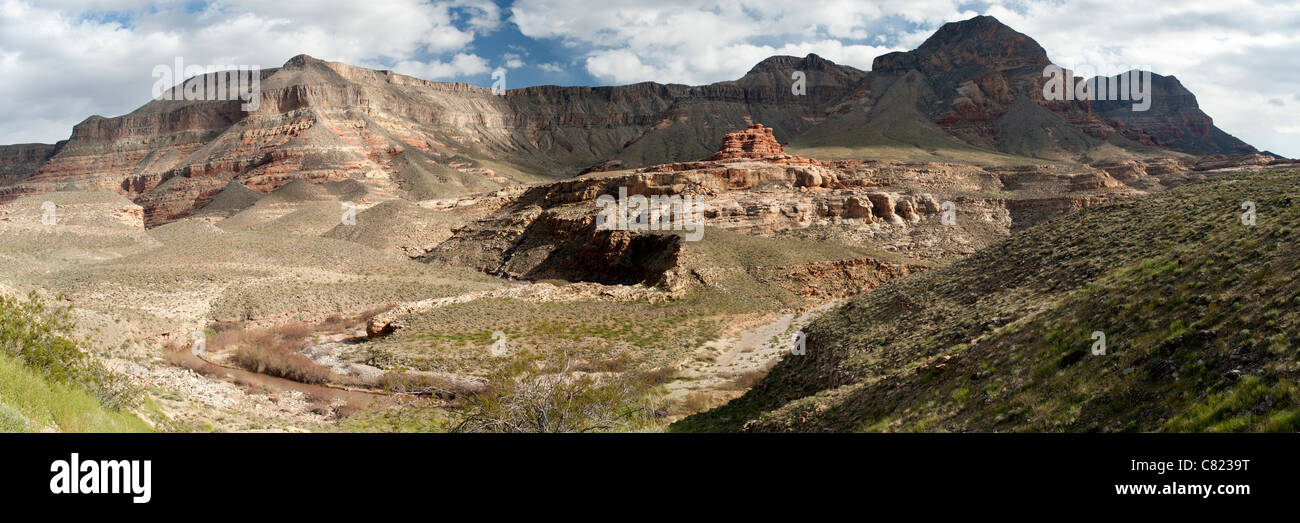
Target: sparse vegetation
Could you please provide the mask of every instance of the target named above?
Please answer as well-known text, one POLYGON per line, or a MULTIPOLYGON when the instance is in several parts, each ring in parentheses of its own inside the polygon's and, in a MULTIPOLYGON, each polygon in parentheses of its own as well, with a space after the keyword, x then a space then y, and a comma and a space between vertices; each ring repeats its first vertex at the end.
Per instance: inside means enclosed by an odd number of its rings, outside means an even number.
POLYGON ((49 306, 33 292, 24 300, 0 294, 0 432, 19 432, 45 430, 106 432, 149 431, 148 425, 126 410, 139 404, 139 391, 123 377, 106 368, 95 358, 84 352, 70 336, 73 326, 66 308, 49 306))
POLYGON ((28 432, 49 431, 72 432, 151 432, 151 427, 135 415, 126 410, 107 408, 100 399, 81 388, 64 383, 51 381, 7 353, 0 355, 0 432, 28 432))
POLYGON ((450 380, 437 376, 424 373, 408 371, 389 371, 384 374, 372 385, 376 388, 390 392, 423 395, 435 395, 448 400, 453 400, 473 394, 482 393, 485 389, 479 385, 450 380))
POLYGON ((97 360, 85 352, 71 338, 73 324, 67 308, 47 306, 44 300, 33 291, 24 300, 0 294, 0 352, 19 361, 47 381, 85 390, 98 400, 106 409, 119 410, 137 405, 139 399, 137 390, 123 377, 108 370, 97 360))
POLYGON ((1300 173, 1289 171, 1233 175, 1080 211, 1027 230, 946 267, 886 284, 815 321, 808 329, 807 356, 785 358, 746 395, 718 409, 679 421, 674 430, 845 431, 855 430, 928 431, 1296 431, 1300 400, 1294 388, 1300 339, 1300 256, 1291 225, 1300 222, 1300 173), (1255 226, 1243 226, 1238 215, 1245 199, 1267 210, 1255 226), (1106 355, 1091 355, 1094 331, 1106 334, 1106 355))
POLYGON ((465 406, 457 412, 457 418, 448 428, 454 432, 599 432, 631 430, 647 424, 662 412, 650 404, 646 397, 651 391, 651 385, 643 377, 626 374, 598 377, 574 371, 567 357, 547 359, 537 355, 523 354, 491 375, 483 391, 465 397, 465 406))
POLYGON ((326 383, 331 379, 329 370, 299 353, 311 334, 311 327, 302 323, 291 323, 272 329, 231 329, 218 334, 212 345, 218 350, 235 346, 234 360, 237 365, 248 370, 304 383, 315 384, 326 383))

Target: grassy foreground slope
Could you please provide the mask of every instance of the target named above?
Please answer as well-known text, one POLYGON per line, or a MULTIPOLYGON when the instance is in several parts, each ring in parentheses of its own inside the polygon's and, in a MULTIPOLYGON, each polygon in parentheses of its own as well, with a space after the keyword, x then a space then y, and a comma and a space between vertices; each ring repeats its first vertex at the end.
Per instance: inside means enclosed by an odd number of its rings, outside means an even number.
POLYGON ((128 410, 135 403, 133 387, 108 370, 94 357, 84 352, 67 335, 70 325, 65 311, 48 308, 31 294, 25 302, 0 293, 0 432, 149 432, 151 427, 128 410))
POLYGON ((85 391, 60 383, 49 381, 9 356, 0 353, 0 432, 33 432, 44 431, 112 433, 135 432, 148 432, 153 431, 143 420, 124 410, 110 410, 85 391))
POLYGON ((885 284, 814 322, 807 330, 806 355, 786 355, 767 377, 745 395, 720 408, 681 420, 674 431, 1291 431, 1300 430, 1300 357, 1300 256, 1296 228, 1300 226, 1300 173, 1290 171, 1234 175, 1081 211, 1027 230, 948 266, 885 284), (1256 203, 1256 225, 1242 224, 1244 201, 1256 203), (1105 334, 1105 355, 1093 355, 1097 332, 1105 334))

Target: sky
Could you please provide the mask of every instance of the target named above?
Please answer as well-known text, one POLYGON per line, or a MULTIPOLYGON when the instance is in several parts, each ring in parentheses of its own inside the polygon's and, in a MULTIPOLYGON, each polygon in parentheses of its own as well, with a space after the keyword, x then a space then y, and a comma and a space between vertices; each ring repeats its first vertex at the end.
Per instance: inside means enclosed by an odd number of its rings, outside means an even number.
POLYGON ((1259 0, 1188 0, 1176 2, 1134 2, 1130 0, 1022 1, 888 0, 752 0, 738 1, 626 0, 369 0, 169 2, 142 0, 0 0, 0 144, 66 140, 75 124, 92 115, 117 116, 133 110, 151 99, 155 66, 173 64, 178 55, 187 63, 276 67, 298 54, 437 80, 493 86, 493 71, 505 71, 505 88, 539 85, 611 85, 650 81, 696 85, 738 78, 769 55, 816 55, 868 71, 875 55, 914 48, 944 23, 987 13, 1040 42, 1057 65, 1111 75, 1137 67, 1179 78, 1219 127, 1261 149, 1300 158, 1300 2, 1259 0))

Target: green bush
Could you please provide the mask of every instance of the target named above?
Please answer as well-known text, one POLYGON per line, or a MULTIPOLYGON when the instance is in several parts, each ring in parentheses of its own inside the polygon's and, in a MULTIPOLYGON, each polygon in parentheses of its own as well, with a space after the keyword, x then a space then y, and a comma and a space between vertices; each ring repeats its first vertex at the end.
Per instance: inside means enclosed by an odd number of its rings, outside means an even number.
POLYGON ((548 359, 525 352, 491 375, 483 391, 465 396, 465 406, 457 412, 459 419, 448 428, 453 432, 568 433, 623 431, 645 426, 662 412, 646 404, 645 399, 655 385, 644 376, 632 373, 602 379, 585 373, 576 372, 566 355, 548 359))
POLYGON ((83 351, 70 337, 74 327, 68 308, 47 306, 34 291, 23 301, 13 297, 0 295, 0 351, 16 359, 47 381, 64 384, 87 391, 109 410, 119 410, 135 406, 139 398, 137 390, 123 377, 110 371, 91 355, 83 351))

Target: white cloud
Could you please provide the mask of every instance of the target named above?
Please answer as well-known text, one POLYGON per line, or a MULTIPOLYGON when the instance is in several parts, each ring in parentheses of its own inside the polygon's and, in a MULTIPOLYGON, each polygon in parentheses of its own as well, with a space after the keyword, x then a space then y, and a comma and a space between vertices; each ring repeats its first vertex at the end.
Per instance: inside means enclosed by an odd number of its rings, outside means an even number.
POLYGON ((793 2, 778 0, 719 1, 665 0, 652 4, 637 0, 604 0, 595 4, 578 0, 519 0, 511 10, 511 18, 528 37, 556 39, 583 56, 588 72, 605 82, 624 83, 646 80, 698 84, 738 78, 755 63, 768 55, 816 53, 838 63, 868 69, 874 56, 892 50, 915 48, 945 22, 965 19, 977 14, 990 14, 1042 44, 1055 62, 1069 66, 1094 66, 1103 74, 1119 73, 1134 65, 1148 66, 1159 74, 1175 76, 1198 97, 1199 104, 1221 128, 1258 147, 1291 156, 1300 156, 1300 143, 1275 129, 1300 119, 1300 103, 1279 107, 1268 100, 1290 98, 1300 91, 1300 72, 1293 58, 1300 53, 1300 4, 1253 0, 1198 0, 1135 4, 1131 0, 995 1, 978 13, 963 2, 939 0, 867 2, 844 0, 793 2))
POLYGON ((648 80, 655 77, 659 70, 658 68, 642 63, 637 54, 629 50, 620 49, 593 53, 586 61, 587 70, 598 77, 611 78, 620 83, 630 83, 648 80))
MULTIPOLYGON (((490 62, 473 51, 475 39, 501 28, 507 14, 525 36, 559 41, 553 61, 532 65, 545 74, 583 68, 602 82, 627 83, 647 80, 693 84, 735 79, 768 55, 816 53, 835 62, 866 69, 879 53, 916 47, 943 23, 976 15, 967 2, 955 0, 822 1, 752 0, 741 2, 710 0, 520 0, 504 9, 490 0, 265 2, 253 0, 225 0, 193 13, 181 5, 144 0, 0 0, 0 100, 0 144, 65 139, 73 125, 91 114, 119 115, 148 100, 154 64, 170 64, 178 54, 188 63, 277 66, 298 53, 362 66, 393 69, 427 79, 453 79, 488 72, 494 65, 513 70, 529 66, 528 47, 515 45, 490 62)), ((1136 5, 1129 0, 1014 1, 979 8, 1042 43, 1053 60, 1064 65, 1098 65, 1102 74, 1132 64, 1148 65, 1160 74, 1178 76, 1220 127, 1263 149, 1300 157, 1294 124, 1300 117, 1300 73, 1293 58, 1300 53, 1300 4, 1262 0, 1200 0, 1136 5)))
POLYGON ((1217 126, 1259 148, 1291 156, 1300 156, 1300 143, 1277 130, 1279 124, 1300 121, 1300 106, 1278 107, 1268 102, 1300 91, 1300 70, 1295 69, 1295 57, 1300 51, 1300 5, 1262 0, 1194 0, 1164 3, 1145 3, 1137 10, 1131 2, 1120 0, 1079 0, 1067 4, 1047 3, 1013 3, 1013 7, 993 6, 988 13, 1014 28, 1036 39, 1046 48, 1053 61, 1063 64, 1097 64, 1107 74, 1117 73, 1123 64, 1148 64, 1157 73, 1176 76, 1196 97, 1201 108, 1214 119, 1217 126))
POLYGON ((485 73, 489 71, 488 61, 476 55, 463 53, 455 55, 450 61, 444 62, 435 60, 426 62, 414 61, 406 61, 400 62, 392 68, 395 72, 425 79, 453 78, 485 73))
POLYGON ((890 30, 891 25, 905 22, 937 25, 961 12, 954 1, 936 0, 869 2, 846 0, 815 2, 795 2, 768 0, 739 2, 670 0, 652 3, 635 0, 609 0, 596 3, 573 0, 520 0, 511 8, 511 19, 527 37, 556 39, 586 55, 586 70, 603 81, 622 83, 652 80, 677 83, 697 84, 736 79, 758 62, 774 54, 806 54, 814 52, 833 61, 868 70, 875 56, 901 47, 884 44, 892 38, 907 37, 890 30), (876 45, 844 43, 840 40, 869 41, 876 45))
POLYGON ((488 71, 487 61, 465 50, 478 35, 501 26, 501 10, 490 0, 472 0, 360 2, 337 0, 306 3, 226 0, 192 13, 180 5, 127 0, 108 2, 0 0, 0 98, 8 102, 0 105, 0 143, 51 142, 69 137, 73 125, 93 114, 112 116, 128 112, 148 101, 153 84, 152 69, 156 64, 171 64, 178 55, 188 64, 231 64, 276 67, 297 54, 377 68, 394 68, 428 79, 448 79, 488 71))
POLYGON ((519 54, 513 53, 504 53, 501 58, 504 60, 504 67, 507 69, 513 69, 522 67, 526 65, 519 54))

